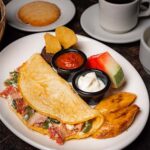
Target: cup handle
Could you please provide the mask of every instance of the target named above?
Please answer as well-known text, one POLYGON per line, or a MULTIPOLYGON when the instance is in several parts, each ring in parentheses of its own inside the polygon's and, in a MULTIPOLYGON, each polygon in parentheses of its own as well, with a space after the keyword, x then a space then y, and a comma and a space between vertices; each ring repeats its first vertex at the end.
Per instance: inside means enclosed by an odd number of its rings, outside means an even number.
POLYGON ((144 9, 145 7, 141 4, 144 3, 148 3, 149 5, 149 7, 145 10, 140 11, 139 16, 140 17, 146 17, 150 16, 150 1, 148 0, 142 0, 140 7, 144 9))

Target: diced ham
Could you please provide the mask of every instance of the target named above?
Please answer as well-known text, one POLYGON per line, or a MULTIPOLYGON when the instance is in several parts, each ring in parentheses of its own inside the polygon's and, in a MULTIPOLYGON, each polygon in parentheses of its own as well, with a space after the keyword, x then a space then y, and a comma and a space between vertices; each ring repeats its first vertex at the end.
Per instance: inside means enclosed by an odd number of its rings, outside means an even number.
POLYGON ((16 87, 11 86, 7 86, 5 90, 0 93, 0 97, 3 97, 7 99, 8 98, 14 100, 15 100, 16 104, 16 109, 18 113, 23 114, 24 114, 24 110, 26 106, 25 102, 24 102, 21 94, 16 87))
POLYGON ((64 144, 64 138, 63 140, 61 136, 58 136, 56 140, 57 143, 61 145, 64 144))
POLYGON ((71 130, 69 130, 67 129, 65 124, 61 124, 61 125, 57 127, 57 129, 63 138, 67 137, 71 134, 71 130))
POLYGON ((21 93, 18 91, 18 89, 12 86, 8 86, 7 88, 6 86, 6 89, 0 93, 0 97, 8 98, 10 96, 11 99, 21 99, 22 97, 21 93))
POLYGON ((63 144, 65 140, 65 138, 69 136, 70 134, 71 136, 72 131, 67 129, 65 124, 53 124, 53 126, 49 128, 50 138, 56 140, 57 143, 59 144, 63 144))
POLYGON ((57 143, 59 144, 63 144, 65 140, 65 138, 78 133, 76 132, 80 132, 82 129, 83 123, 78 124, 74 125, 74 129, 71 130, 67 129, 65 124, 53 124, 52 127, 49 128, 50 138, 56 140, 57 143))
POLYGON ((76 124, 74 128, 74 130, 80 132, 82 129, 84 123, 78 123, 80 124, 76 124))
POLYGON ((47 118, 47 117, 43 115, 36 112, 30 117, 32 118, 30 118, 28 123, 31 125, 38 124, 45 122, 45 121, 47 118))
POLYGON ((64 144, 64 137, 63 137, 61 132, 60 131, 58 127, 53 127, 55 126, 49 128, 50 138, 54 140, 56 140, 57 143, 61 145, 64 144))

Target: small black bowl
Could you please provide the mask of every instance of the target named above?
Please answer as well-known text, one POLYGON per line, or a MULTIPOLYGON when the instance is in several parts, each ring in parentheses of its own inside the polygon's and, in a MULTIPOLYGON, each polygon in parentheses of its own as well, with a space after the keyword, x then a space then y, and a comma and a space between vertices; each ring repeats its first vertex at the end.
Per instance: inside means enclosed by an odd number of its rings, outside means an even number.
POLYGON ((87 103, 90 105, 95 105, 103 98, 105 94, 108 90, 110 86, 111 82, 107 74, 104 72, 100 70, 94 69, 86 69, 88 70, 81 71, 75 74, 72 80, 72 84, 74 88, 77 92, 85 101, 87 103), (105 85, 105 86, 102 90, 95 92, 86 92, 82 90, 78 87, 78 80, 80 76, 83 76, 91 72, 95 72, 97 77, 100 78, 105 85))
POLYGON ((52 58, 51 64, 53 68, 57 71, 59 75, 63 77, 63 78, 67 80, 72 77, 69 76, 73 76, 73 74, 81 70, 85 69, 86 64, 87 62, 87 58, 85 54, 81 51, 76 49, 71 48, 69 49, 62 50, 60 51, 55 54, 54 55, 52 58), (68 52, 73 52, 77 53, 81 55, 83 59, 83 64, 82 62, 81 66, 78 67, 74 69, 63 69, 57 66, 56 61, 59 56, 66 53, 70 53, 68 52))

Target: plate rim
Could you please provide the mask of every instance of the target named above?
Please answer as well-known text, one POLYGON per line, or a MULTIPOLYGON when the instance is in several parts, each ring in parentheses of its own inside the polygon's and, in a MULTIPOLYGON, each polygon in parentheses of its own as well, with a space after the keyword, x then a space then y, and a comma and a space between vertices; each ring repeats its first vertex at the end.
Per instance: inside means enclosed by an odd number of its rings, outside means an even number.
MULTIPOLYGON (((38 143, 23 135, 23 133, 21 133, 10 125, 2 116, 0 112, 0 119, 5 126, 19 138, 29 144, 37 148, 39 148, 45 150, 55 150, 57 149, 49 148, 48 148, 38 143)), ((139 73, 137 71, 131 63, 124 57, 119 53, 110 47, 106 45, 101 42, 97 41, 94 39, 81 35, 77 34, 78 37, 80 38, 80 37, 84 39, 95 41, 97 43, 99 43, 110 49, 115 53, 119 55, 122 59, 124 59, 129 63, 143 83, 145 93, 147 97, 147 99, 149 99, 149 97, 147 89, 143 80, 139 73)), ((145 118, 145 122, 143 123, 143 127, 141 128, 136 136, 136 137, 133 138, 129 141, 125 143, 123 144, 125 145, 118 145, 120 146, 116 148, 119 149, 117 148, 121 149, 124 148, 130 144, 136 139, 137 139, 139 135, 140 135, 146 124, 148 119, 149 113, 150 104, 149 101, 146 102, 148 103, 147 112, 145 118)), ((14 44, 23 39, 25 39, 32 36, 40 35, 40 34, 42 35, 47 32, 43 32, 41 33, 36 33, 25 36, 16 40, 8 45, 1 51, 0 56, 6 51, 7 51, 7 50, 11 44, 14 44)), ((48 32, 53 34, 55 32, 48 32)), ((116 149, 115 147, 114 149, 116 149)))

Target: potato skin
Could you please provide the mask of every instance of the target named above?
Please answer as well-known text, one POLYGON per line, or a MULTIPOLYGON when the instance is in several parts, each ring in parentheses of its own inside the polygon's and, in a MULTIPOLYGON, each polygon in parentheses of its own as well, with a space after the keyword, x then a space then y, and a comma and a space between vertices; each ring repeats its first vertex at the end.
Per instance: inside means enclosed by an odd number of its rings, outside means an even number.
POLYGON ((46 53, 49 53, 54 54, 62 49, 61 46, 61 45, 57 38, 49 33, 47 33, 44 35, 45 43, 46 47, 45 45, 46 49, 46 53))
POLYGON ((140 108, 136 105, 132 103, 136 100, 136 95, 132 93, 124 92, 119 92, 119 93, 111 95, 103 100, 97 105, 95 109, 99 111, 103 116, 104 114, 104 122, 102 126, 93 134, 93 138, 104 139, 114 137, 120 134, 124 131, 128 129, 130 127, 134 120, 140 110, 140 108))
POLYGON ((114 137, 120 134, 128 128, 129 128, 129 127, 133 122, 136 116, 139 111, 139 107, 136 105, 133 105, 129 106, 125 108, 123 108, 123 109, 111 114, 108 115, 110 116, 106 116, 105 119, 104 123, 100 129, 93 134, 93 136, 94 138, 103 139, 114 137))
POLYGON ((55 31, 56 35, 57 38, 63 47, 64 49, 68 49, 69 48, 77 43, 77 37, 73 30, 70 29, 64 26, 59 26, 61 27, 57 27, 55 31))

